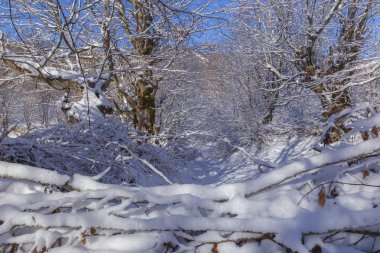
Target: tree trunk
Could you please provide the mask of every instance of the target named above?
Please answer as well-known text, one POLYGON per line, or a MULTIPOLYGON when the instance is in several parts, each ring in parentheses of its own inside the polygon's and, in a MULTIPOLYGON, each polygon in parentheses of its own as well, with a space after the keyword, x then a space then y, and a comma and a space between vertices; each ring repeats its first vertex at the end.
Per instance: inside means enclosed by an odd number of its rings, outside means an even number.
POLYGON ((129 84, 133 87, 135 96, 131 96, 124 91, 119 90, 121 94, 125 97, 132 110, 127 112, 128 116, 132 121, 136 129, 140 131, 146 131, 152 134, 156 134, 155 125, 155 115, 156 111, 155 102, 155 98, 157 87, 155 80, 153 71, 149 70, 155 61, 152 56, 156 47, 156 40, 154 37, 152 24, 153 20, 152 7, 152 1, 148 0, 141 1, 131 0, 129 1, 134 8, 134 13, 133 17, 136 25, 131 24, 126 15, 126 9, 123 2, 121 0, 117 0, 116 5, 118 14, 123 22, 123 26, 126 33, 131 36, 130 41, 132 44, 135 51, 139 56, 135 63, 140 70, 131 73, 132 82, 129 84))
MULTIPOLYGON (((345 89, 342 91, 328 91, 322 86, 324 85, 319 85, 314 91, 318 96, 322 106, 322 117, 325 122, 333 115, 337 115, 344 110, 351 107, 351 101, 349 93, 347 89, 345 89), (331 94, 325 94, 329 92, 334 92, 331 94)), ((342 118, 338 118, 334 120, 334 126, 330 127, 326 132, 322 139, 322 142, 325 146, 335 142, 339 140, 343 134, 348 132, 350 129, 346 128, 342 118)), ((334 85, 334 87, 338 87, 338 85, 334 85)))
POLYGON ((268 124, 272 123, 273 117, 273 113, 275 109, 275 105, 279 96, 279 93, 276 91, 268 93, 264 96, 266 97, 266 101, 268 101, 268 106, 267 104, 266 112, 262 120, 262 124, 268 124))
POLYGON ((139 75, 135 84, 135 91, 137 98, 136 103, 133 109, 133 122, 136 129, 142 131, 146 131, 152 134, 156 133, 155 128, 155 114, 156 110, 155 103, 155 96, 156 90, 151 83, 151 79, 152 75, 151 71, 144 71, 139 75))

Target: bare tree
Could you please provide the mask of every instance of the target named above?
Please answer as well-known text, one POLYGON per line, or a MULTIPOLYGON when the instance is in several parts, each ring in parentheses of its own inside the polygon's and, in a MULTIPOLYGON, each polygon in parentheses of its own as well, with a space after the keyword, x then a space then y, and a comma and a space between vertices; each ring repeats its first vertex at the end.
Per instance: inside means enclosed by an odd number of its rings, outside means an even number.
MULTIPOLYGON (((262 90, 267 101, 267 111, 263 119, 263 123, 270 122, 280 94, 295 96, 306 95, 311 92, 319 99, 322 108, 320 117, 325 121, 352 106, 350 87, 369 82, 376 79, 374 75, 378 69, 377 62, 372 58, 378 51, 377 42, 370 37, 375 33, 375 27, 371 26, 378 16, 379 4, 371 0, 353 0, 319 1, 315 0, 293 1, 263 1, 240 0, 233 8, 234 17, 231 34, 242 33, 245 43, 238 43, 236 53, 247 62, 255 76, 252 82, 258 90, 262 90)), ((338 139, 346 130, 338 118, 324 140, 326 144, 333 142, 338 139)))
POLYGON ((204 29, 202 22, 216 11, 210 7, 212 1, 199 2, 194 0, 178 1, 145 0, 141 1, 130 0, 82 1, 39 1, 18 0, 5 3, 8 19, 8 28, 15 30, 17 45, 9 39, 8 44, 5 38, 2 39, 2 60, 8 65, 21 72, 40 79, 56 89, 66 91, 62 107, 70 121, 89 120, 103 114, 111 113, 115 111, 132 122, 137 129, 154 133, 156 116, 155 96, 160 82, 171 70, 172 63, 179 57, 179 53, 193 33, 197 33, 204 29), (72 99, 76 94, 79 99, 72 99))

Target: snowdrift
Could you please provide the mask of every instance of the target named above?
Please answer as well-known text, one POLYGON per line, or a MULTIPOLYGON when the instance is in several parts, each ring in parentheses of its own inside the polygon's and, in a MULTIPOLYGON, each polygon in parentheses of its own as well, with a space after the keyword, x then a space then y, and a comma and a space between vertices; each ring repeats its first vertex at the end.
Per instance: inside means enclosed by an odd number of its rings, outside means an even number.
POLYGON ((380 185, 379 164, 380 142, 378 137, 352 146, 338 148, 315 156, 296 161, 263 174, 259 178, 245 183, 229 184, 213 187, 194 185, 174 185, 150 187, 135 187, 98 183, 99 179, 108 171, 93 178, 76 174, 70 176, 30 166, 0 162, 0 252, 191 252, 379 252, 380 242, 377 238, 380 234, 380 185))

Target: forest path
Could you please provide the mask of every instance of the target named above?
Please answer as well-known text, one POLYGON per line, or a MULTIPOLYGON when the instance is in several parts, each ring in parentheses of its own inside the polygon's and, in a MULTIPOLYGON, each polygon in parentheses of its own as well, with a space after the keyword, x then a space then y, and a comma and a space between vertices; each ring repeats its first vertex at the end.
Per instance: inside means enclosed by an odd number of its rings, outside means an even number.
MULTIPOLYGON (((178 175, 183 183, 190 183, 202 185, 220 185, 228 183, 239 183, 256 178, 261 174, 260 170, 267 173, 273 169, 265 166, 259 165, 260 161, 271 164, 277 165, 276 167, 292 162, 295 159, 299 159, 317 154, 312 148, 316 140, 312 137, 304 138, 294 137, 292 138, 284 136, 274 140, 272 144, 267 146, 259 151, 247 150, 243 148, 235 149, 231 156, 220 159, 207 158, 215 156, 211 153, 204 155, 204 159, 199 159, 188 163, 184 169, 178 175)), ((208 148, 206 152, 218 152, 208 148)))

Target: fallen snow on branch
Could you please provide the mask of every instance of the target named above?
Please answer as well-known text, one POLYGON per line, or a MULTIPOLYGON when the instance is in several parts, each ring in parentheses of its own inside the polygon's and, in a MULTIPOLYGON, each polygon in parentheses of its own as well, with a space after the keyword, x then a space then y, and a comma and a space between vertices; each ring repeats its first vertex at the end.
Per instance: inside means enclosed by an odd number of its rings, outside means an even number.
POLYGON ((110 80, 110 75, 102 73, 96 74, 87 74, 80 72, 54 67, 48 67, 43 64, 44 60, 38 61, 35 57, 31 58, 15 54, 6 49, 4 53, 0 51, 1 60, 10 67, 18 71, 43 80, 56 89, 67 90, 69 88, 61 84, 65 82, 73 82, 77 86, 76 89, 81 90, 80 100, 69 102, 68 94, 66 93, 61 102, 61 109, 65 111, 66 115, 76 121, 92 121, 103 118, 106 111, 113 111, 113 103, 107 98, 103 92, 104 88, 110 80))
POLYGON ((151 187, 135 187, 107 184, 96 182, 104 175, 89 177, 76 174, 71 177, 43 169, 4 162, 0 162, 0 252, 7 252, 221 252, 322 252, 363 252, 375 252, 380 249, 380 231, 380 181, 378 155, 380 144, 377 138, 356 145, 297 161, 271 171, 254 180, 244 183, 223 185, 215 187, 191 185, 174 185, 151 187))

